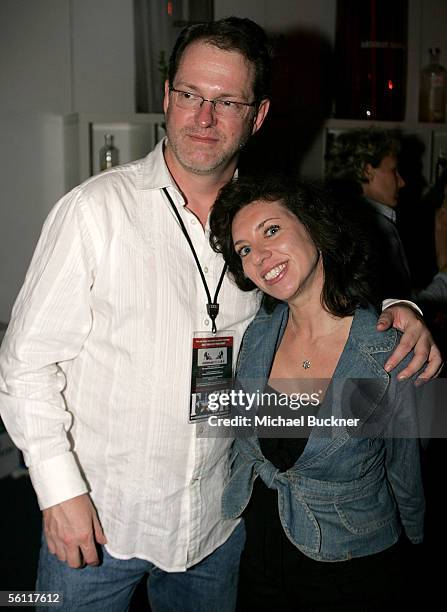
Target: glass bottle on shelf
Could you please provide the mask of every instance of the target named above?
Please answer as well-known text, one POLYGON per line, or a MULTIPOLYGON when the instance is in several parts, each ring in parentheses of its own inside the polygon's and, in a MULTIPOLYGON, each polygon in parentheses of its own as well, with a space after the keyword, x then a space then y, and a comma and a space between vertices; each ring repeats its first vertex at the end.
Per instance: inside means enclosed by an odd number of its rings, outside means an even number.
POLYGON ((430 60, 430 64, 423 68, 421 72, 420 91, 419 120, 425 122, 445 122, 446 102, 447 74, 446 69, 439 64, 440 48, 429 48, 430 60))
POLYGON ((104 146, 100 149, 99 154, 100 170, 102 171, 110 168, 119 164, 119 150, 114 145, 114 135, 110 134, 105 134, 104 136, 105 142, 104 146))

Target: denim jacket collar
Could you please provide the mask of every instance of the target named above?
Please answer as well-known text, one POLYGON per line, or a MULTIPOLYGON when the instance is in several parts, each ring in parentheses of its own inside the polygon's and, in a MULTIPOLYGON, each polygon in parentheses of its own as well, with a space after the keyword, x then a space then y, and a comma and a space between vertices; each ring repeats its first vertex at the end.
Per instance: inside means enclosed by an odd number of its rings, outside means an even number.
MULTIPOLYGON (((369 377, 384 376, 383 365, 372 356, 390 351, 396 345, 397 333, 395 329, 379 332, 375 330, 375 323, 377 319, 377 313, 371 305, 369 308, 358 308, 355 312, 348 339, 333 376, 344 377, 348 371, 350 376, 369 377), (353 353, 357 354, 363 358, 362 362, 357 365, 352 361, 353 353)), ((272 313, 267 313, 262 306, 254 320, 248 329, 239 357, 238 364, 244 363, 243 370, 239 367, 237 373, 239 379, 246 378, 258 378, 267 381, 272 367, 274 356, 281 342, 287 324, 289 310, 287 304, 280 302, 272 313)))
MULTIPOLYGON (((358 308, 355 312, 348 338, 337 365, 318 416, 325 417, 339 413, 342 408, 342 386, 349 384, 349 379, 355 379, 357 388, 359 379, 366 380, 362 386, 362 396, 365 401, 361 403, 360 415, 362 423, 370 418, 386 392, 390 381, 389 375, 383 368, 383 361, 397 343, 397 332, 393 329, 378 333, 375 328, 377 314, 373 307, 366 308, 358 308), (375 381, 369 384, 367 379, 375 381)), ((240 367, 237 372, 237 383, 248 393, 255 393, 264 389, 269 377, 274 357, 282 339, 287 324, 289 308, 286 304, 280 303, 270 315, 262 307, 246 333, 239 360, 240 367), (244 345, 251 350, 244 349, 244 345)), ((333 452, 350 437, 349 430, 338 429, 333 437, 328 437, 327 432, 319 428, 314 428, 304 451, 296 464, 296 468, 305 467, 316 458, 320 459, 333 452)), ((261 460, 262 456, 257 438, 250 438, 250 445, 261 460)))

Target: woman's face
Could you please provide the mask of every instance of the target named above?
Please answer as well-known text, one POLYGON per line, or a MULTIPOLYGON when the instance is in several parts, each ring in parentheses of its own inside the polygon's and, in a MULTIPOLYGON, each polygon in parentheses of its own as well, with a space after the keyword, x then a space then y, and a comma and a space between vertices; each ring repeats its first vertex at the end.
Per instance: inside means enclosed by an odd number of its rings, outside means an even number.
POLYGON ((322 262, 318 251, 305 228, 295 215, 279 202, 256 201, 247 205, 236 214, 232 224, 232 237, 235 250, 241 259, 245 275, 264 292, 282 301, 293 302, 298 296, 306 294, 310 295, 314 294, 320 299, 323 282, 322 262))

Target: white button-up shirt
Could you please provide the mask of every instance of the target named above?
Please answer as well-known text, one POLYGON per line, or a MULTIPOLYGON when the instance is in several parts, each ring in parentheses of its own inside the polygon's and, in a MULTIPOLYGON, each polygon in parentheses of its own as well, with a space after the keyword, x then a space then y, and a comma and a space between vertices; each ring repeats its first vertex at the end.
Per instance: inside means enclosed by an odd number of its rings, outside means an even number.
MULTIPOLYGON (((145 558, 166 571, 180 571, 198 562, 226 540, 237 523, 222 520, 220 505, 230 439, 196 437, 196 425, 188 424, 191 376, 192 340, 195 331, 212 329, 206 309, 207 298, 193 257, 176 217, 161 189, 167 187, 185 223, 213 295, 224 263, 208 244, 208 232, 184 206, 184 201, 167 169, 160 143, 147 158, 109 171, 92 178, 65 196, 55 207, 46 222, 2 346, 0 361, 0 413, 15 443, 22 449, 42 509, 90 491, 108 540, 107 550, 117 558, 145 558)), ((257 310, 259 299, 254 292, 244 293, 226 276, 219 295, 218 330, 235 330, 235 357, 245 329, 257 310)))

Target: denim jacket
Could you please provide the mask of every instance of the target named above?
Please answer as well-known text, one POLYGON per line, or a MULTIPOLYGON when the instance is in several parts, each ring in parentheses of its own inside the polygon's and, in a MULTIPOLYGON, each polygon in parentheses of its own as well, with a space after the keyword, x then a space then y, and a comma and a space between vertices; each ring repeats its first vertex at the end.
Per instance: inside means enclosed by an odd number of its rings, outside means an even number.
MULTIPOLYGON (((255 478, 260 477, 269 488, 277 490, 279 514, 285 533, 294 545, 311 558, 322 561, 340 561, 381 552, 397 541, 403 528, 411 542, 420 543, 423 538, 424 501, 419 458, 419 442, 416 430, 413 438, 366 437, 355 435, 347 427, 338 429, 331 435, 321 435, 315 426, 311 433, 303 453, 289 470, 281 472, 263 456, 256 436, 235 439, 232 451, 229 479, 223 493, 223 513, 226 518, 236 518, 243 512, 250 499, 255 478)), ((371 308, 356 310, 348 338, 318 416, 351 412, 360 416, 362 422, 380 421, 381 414, 387 420, 387 411, 394 411, 405 427, 411 425, 414 406, 411 397, 412 381, 397 384, 396 375, 408 363, 409 357, 389 375, 382 367, 398 343, 399 334, 393 329, 383 332, 376 332, 377 313, 371 308), (368 383, 360 393, 345 393, 347 384, 361 385, 361 381, 368 383), (406 386, 409 392, 403 402, 401 390, 406 386)), ((264 389, 287 322, 288 306, 280 303, 270 315, 262 307, 246 332, 238 360, 237 377, 239 386, 248 394, 264 389)))

